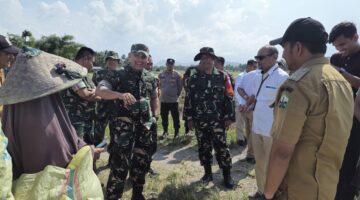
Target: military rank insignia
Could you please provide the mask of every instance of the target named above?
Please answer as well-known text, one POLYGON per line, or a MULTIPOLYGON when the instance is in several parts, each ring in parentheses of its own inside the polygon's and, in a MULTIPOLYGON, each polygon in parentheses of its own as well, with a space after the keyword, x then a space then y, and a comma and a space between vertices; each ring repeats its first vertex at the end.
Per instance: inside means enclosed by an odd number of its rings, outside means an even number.
POLYGON ((283 109, 287 108, 289 99, 287 95, 283 94, 282 95, 279 101, 279 106, 278 104, 279 108, 283 108, 283 109))

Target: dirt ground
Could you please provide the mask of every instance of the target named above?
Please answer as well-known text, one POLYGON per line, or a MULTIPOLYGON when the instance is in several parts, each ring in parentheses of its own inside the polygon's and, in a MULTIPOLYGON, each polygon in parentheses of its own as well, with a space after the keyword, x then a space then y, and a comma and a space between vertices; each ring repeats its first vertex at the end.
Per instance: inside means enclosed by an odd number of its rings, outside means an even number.
MULTIPOLYGON (((184 200, 191 199, 219 199, 223 200, 228 199, 247 199, 248 194, 255 192, 256 188, 253 166, 245 161, 246 149, 235 145, 231 146, 230 151, 231 151, 233 167, 232 168, 232 175, 236 185, 235 190, 229 190, 222 186, 222 172, 218 167, 215 157, 213 164, 214 182, 205 186, 199 181, 203 174, 203 169, 198 159, 198 153, 194 135, 185 137, 183 136, 177 141, 173 141, 169 139, 165 142, 160 142, 158 149, 153 158, 152 168, 158 172, 159 176, 147 176, 144 194, 147 199, 180 199, 184 200)), ((97 162, 97 166, 100 171, 98 176, 104 186, 106 186, 109 170, 106 166, 108 158, 108 153, 103 153, 97 162)), ((129 183, 125 189, 124 195, 122 199, 131 199, 131 187, 129 183)))

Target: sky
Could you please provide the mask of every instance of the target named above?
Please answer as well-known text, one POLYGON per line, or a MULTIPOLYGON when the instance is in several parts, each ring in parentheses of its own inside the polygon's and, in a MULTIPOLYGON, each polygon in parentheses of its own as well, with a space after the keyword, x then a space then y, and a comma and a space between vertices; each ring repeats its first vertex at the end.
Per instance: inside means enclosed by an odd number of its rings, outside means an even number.
MULTIPOLYGON (((77 41, 97 51, 114 50, 121 55, 129 52, 131 44, 138 43, 143 43, 147 45, 156 63, 163 61, 170 57, 175 59, 177 63, 191 63, 201 47, 209 46, 214 48, 215 54, 225 57, 227 62, 245 63, 256 55, 258 50, 272 39, 281 37, 290 23, 299 17, 311 17, 320 21, 329 33, 333 26, 342 21, 352 21, 360 28, 360 0, 339 1, 327 0, 214 0, 62 0, 56 1, 42 0, 0 0, 0 34, 14 33, 20 35, 24 29, 31 31, 36 38, 53 34, 61 36, 65 34, 73 35, 77 41)), ((327 57, 336 52, 332 45, 328 45, 327 57)), ((278 50, 282 52, 281 46, 277 46, 278 50)))

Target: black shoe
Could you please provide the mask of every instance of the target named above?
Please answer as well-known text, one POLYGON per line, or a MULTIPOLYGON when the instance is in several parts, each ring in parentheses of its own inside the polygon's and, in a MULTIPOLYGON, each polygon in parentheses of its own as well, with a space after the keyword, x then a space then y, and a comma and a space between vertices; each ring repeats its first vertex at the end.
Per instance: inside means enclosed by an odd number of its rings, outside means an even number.
POLYGON ((142 193, 143 191, 143 187, 139 186, 135 186, 135 187, 133 186, 132 196, 131 200, 145 200, 145 198, 142 193))
POLYGON ((155 176, 159 175, 159 173, 154 170, 150 167, 150 169, 148 171, 150 175, 155 176))
POLYGON ((250 164, 255 164, 256 162, 254 158, 252 157, 246 157, 246 162, 248 162, 250 164))
POLYGON ((213 177, 212 174, 205 174, 201 179, 202 182, 206 184, 212 181, 213 181, 213 177))
POLYGON ((131 200, 146 200, 144 196, 142 195, 144 194, 135 194, 133 193, 131 200))
POLYGON ((245 139, 243 140, 238 140, 237 143, 239 146, 243 147, 247 145, 247 140, 245 139))
POLYGON ((253 200, 258 199, 259 199, 263 197, 263 194, 260 192, 258 191, 252 195, 249 195, 248 198, 251 199, 255 199, 253 200))
POLYGON ((230 172, 230 168, 224 168, 223 171, 224 182, 224 186, 229 189, 233 189, 235 184, 234 185, 234 181, 231 176, 230 172))

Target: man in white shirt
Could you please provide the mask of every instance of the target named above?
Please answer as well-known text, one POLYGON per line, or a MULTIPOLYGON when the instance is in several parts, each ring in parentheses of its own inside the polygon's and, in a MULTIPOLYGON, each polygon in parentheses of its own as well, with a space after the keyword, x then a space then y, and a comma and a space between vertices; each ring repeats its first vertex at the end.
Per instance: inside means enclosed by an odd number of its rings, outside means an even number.
POLYGON ((272 143, 272 139, 270 133, 273 120, 273 111, 272 104, 274 103, 278 89, 288 77, 287 73, 277 65, 278 51, 274 46, 266 45, 259 50, 257 56, 254 57, 258 61, 260 72, 255 75, 253 84, 253 91, 256 91, 255 94, 247 98, 247 105, 254 104, 253 120, 252 129, 252 143, 256 162, 255 167, 256 178, 257 182, 258 192, 251 196, 252 198, 261 196, 264 191, 265 180, 266 176, 266 171, 272 143))
POLYGON ((254 159, 251 140, 251 119, 252 111, 246 110, 246 100, 240 95, 245 95, 245 93, 250 91, 244 91, 252 84, 247 75, 253 70, 257 69, 257 62, 254 60, 248 60, 246 68, 244 72, 240 73, 236 79, 235 84, 235 92, 236 114, 236 124, 237 142, 239 146, 244 146, 248 145, 246 160, 251 163, 254 163, 254 159), (247 77, 245 81, 243 81, 243 77, 247 77))

